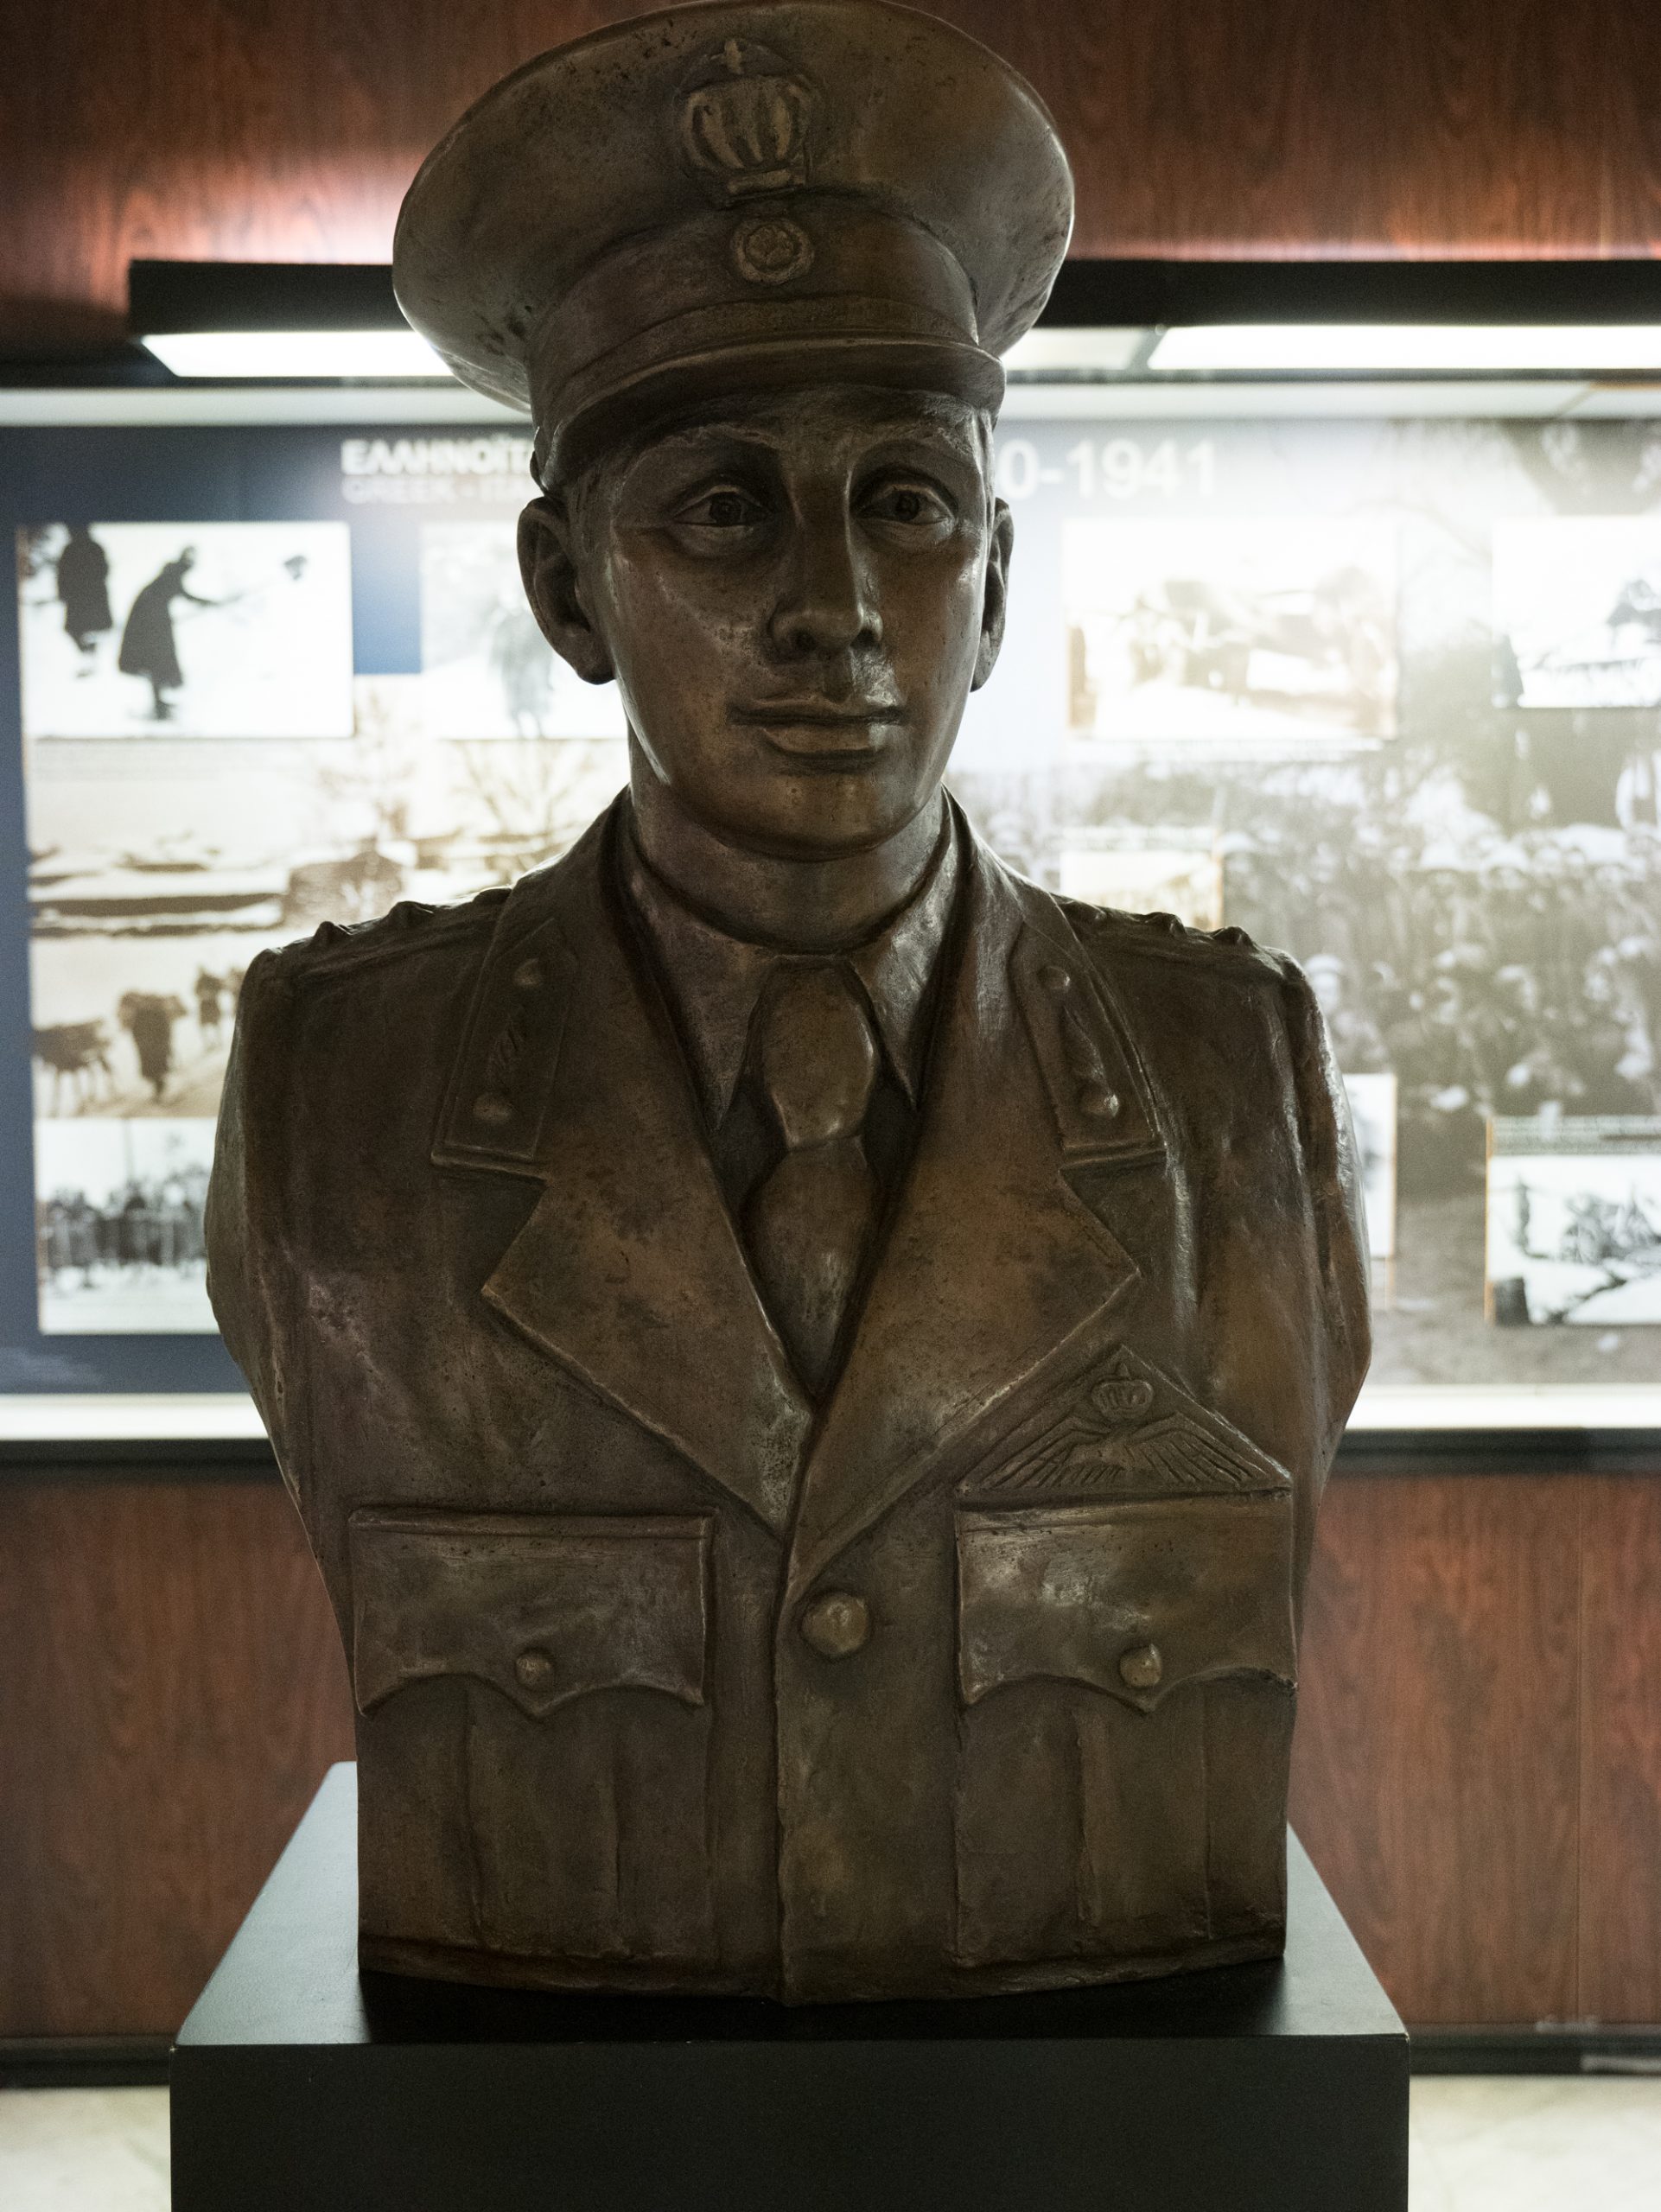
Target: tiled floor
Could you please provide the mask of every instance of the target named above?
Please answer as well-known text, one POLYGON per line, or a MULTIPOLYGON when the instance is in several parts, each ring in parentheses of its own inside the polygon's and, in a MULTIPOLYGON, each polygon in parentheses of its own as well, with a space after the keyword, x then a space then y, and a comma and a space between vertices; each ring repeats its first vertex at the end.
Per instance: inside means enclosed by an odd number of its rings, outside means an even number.
MULTIPOLYGON (((1661 2212, 1661 2079, 1422 2078, 1412 2084, 1410 2212, 1661 2212)), ((0 2204, 8 2212, 169 2212, 166 2093, 160 2090, 63 2091, 0 2093, 0 2204)))
POLYGON ((159 2089, 0 2091, 0 2205, 7 2212, 169 2212, 167 2091, 159 2089))
POLYGON ((1410 2212, 1661 2212, 1661 2078, 1522 2077, 1422 2077, 1412 2084, 1410 2132, 1410 2212))

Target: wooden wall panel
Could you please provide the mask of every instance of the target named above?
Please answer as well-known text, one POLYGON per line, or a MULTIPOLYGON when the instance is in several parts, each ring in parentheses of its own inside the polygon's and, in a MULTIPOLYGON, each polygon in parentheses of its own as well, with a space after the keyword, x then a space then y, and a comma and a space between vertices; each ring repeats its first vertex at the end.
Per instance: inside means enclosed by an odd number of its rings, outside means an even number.
POLYGON ((353 1755, 350 1706, 340 1645, 320 1580, 289 1498, 274 1481, 19 1479, 0 1474, 0 2037, 170 2032, 181 2020, 332 1759, 353 1755))
POLYGON ((1605 1477, 1588 1479, 1581 1487, 1583 1663, 1581 1700, 1580 1945, 1580 2012, 1590 2018, 1618 2023, 1661 2021, 1661 1479, 1605 1477))
POLYGON ((1338 1478, 1324 1502, 1310 1583, 1291 1812, 1294 1823, 1401 2012, 1413 2024, 1522 2023, 1575 2018, 1579 2010, 1577 1943, 1581 1596, 1578 1542, 1580 1478, 1461 1474, 1338 1478))
MULTIPOLYGON (((938 0, 935 10, 995 45, 1028 73, 1053 108, 1079 176, 1079 251, 1089 254, 1648 252, 1661 244, 1661 12, 1651 0, 938 0)), ((419 158, 468 100, 525 57, 637 10, 594 0, 136 0, 105 6, 0 0, 0 350, 75 347, 119 334, 129 257, 385 259, 398 200, 419 158)))
MULTIPOLYGON (((1661 1479, 1582 1475, 1500 1477, 1462 1473, 1337 1477, 1324 1506, 1309 1598, 1291 1811, 1301 1834, 1403 2015, 1415 2024, 1482 2024, 1577 2018, 1661 2023, 1661 1479)), ((7 1478, 0 1497, 0 2036, 167 2032, 178 2024, 332 1758, 351 1756, 350 1709, 337 1635, 292 1509, 274 1481, 7 1478)))

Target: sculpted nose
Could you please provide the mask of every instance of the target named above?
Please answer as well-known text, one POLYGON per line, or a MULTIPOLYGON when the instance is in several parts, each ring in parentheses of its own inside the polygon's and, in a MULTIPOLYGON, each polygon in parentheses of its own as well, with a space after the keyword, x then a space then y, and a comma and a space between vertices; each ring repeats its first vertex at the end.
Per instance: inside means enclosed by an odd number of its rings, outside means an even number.
POLYGON ((880 642, 882 629, 874 590, 845 516, 804 522, 795 533, 789 572, 769 626, 773 649, 788 658, 832 656, 880 642))

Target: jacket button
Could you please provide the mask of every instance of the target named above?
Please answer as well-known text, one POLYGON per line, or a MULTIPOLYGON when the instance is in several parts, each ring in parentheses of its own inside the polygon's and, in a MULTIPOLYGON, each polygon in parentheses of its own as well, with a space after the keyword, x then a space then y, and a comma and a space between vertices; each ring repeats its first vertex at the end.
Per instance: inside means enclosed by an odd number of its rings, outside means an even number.
POLYGON ((519 1652, 514 1662, 515 1675, 521 1687, 528 1690, 542 1688, 551 1680, 555 1671, 555 1662, 544 1649, 531 1647, 519 1652))
POLYGON ((869 1607, 860 1597, 843 1592, 829 1592, 811 1601, 802 1616, 801 1630, 809 1645, 820 1656, 831 1661, 856 1654, 868 1641, 871 1626, 869 1607))
POLYGON ((1110 1119, 1117 1117, 1121 1109, 1121 1102, 1117 1093, 1100 1084, 1086 1084, 1078 1092, 1078 1103, 1080 1110, 1090 1117, 1110 1119))
POLYGON ((1119 1659, 1119 1670, 1122 1679, 1128 1687, 1139 1690, 1151 1690, 1160 1683, 1163 1671, 1161 1656, 1156 1646, 1149 1643, 1126 1651, 1119 1659))

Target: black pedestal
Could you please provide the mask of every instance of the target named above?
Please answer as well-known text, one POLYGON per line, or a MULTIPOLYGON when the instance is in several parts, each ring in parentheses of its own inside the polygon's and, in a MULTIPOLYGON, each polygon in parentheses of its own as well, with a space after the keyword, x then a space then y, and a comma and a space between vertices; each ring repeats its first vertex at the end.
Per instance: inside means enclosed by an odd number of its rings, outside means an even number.
POLYGON ((355 1959, 355 1773, 335 1767, 179 2036, 172 2063, 174 2212, 1401 2212, 1406 2202, 1408 2062, 1405 2032, 1300 1847, 1291 1842, 1289 1941, 1286 1960, 1118 1987, 946 2003, 786 2008, 759 2001, 547 1996, 358 1975, 355 1959))

